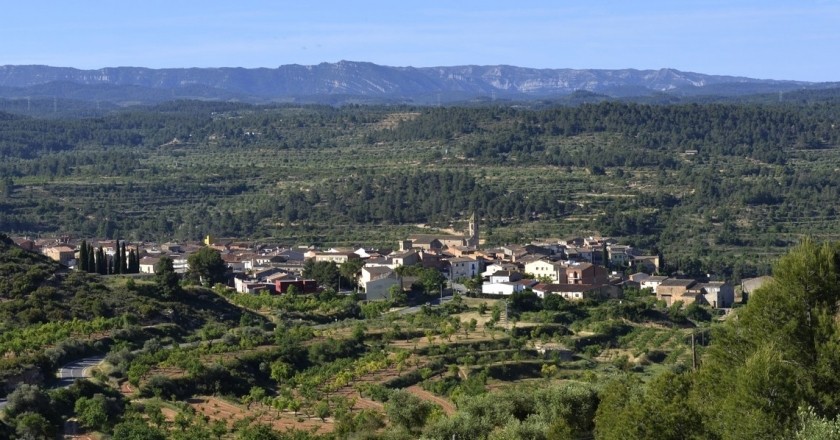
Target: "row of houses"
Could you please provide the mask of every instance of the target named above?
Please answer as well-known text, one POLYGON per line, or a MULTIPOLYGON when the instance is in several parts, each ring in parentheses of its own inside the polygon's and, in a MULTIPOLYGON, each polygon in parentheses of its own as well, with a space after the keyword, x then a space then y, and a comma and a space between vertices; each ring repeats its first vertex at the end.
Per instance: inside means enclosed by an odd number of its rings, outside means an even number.
MULTIPOLYGON (((369 299, 386 299, 395 285, 402 287, 402 280, 395 274, 398 267, 418 265, 441 270, 449 280, 455 282, 480 276, 483 280, 481 292, 488 295, 509 295, 529 289, 539 296, 559 295, 571 300, 620 296, 623 286, 628 285, 652 289, 659 299, 670 305, 678 301, 688 304, 696 302, 718 308, 729 308, 734 302, 734 288, 725 282, 700 283, 696 281, 647 275, 643 273, 635 274, 628 280, 607 268, 639 267, 654 273, 659 265, 659 257, 639 254, 631 247, 603 237, 575 237, 482 249, 478 247, 477 226, 471 225, 469 234, 463 236, 451 235, 413 235, 398 243, 398 250, 361 248, 357 249, 337 248, 323 249, 258 246, 233 240, 217 240, 207 237, 204 244, 218 250, 231 271, 235 274, 232 287, 243 293, 285 293, 292 285, 300 292, 310 292, 317 288, 312 280, 302 279, 302 272, 306 259, 340 265, 354 260, 364 263, 353 287, 365 293, 369 299)), ((142 244, 133 245, 141 254, 140 273, 152 273, 161 256, 166 255, 173 259, 176 272, 185 273, 188 269, 188 256, 203 245, 199 243, 180 243, 142 244)), ((41 248, 42 253, 71 267, 77 251, 72 240, 41 248)), ((118 249, 115 240, 97 243, 109 254, 118 249)))

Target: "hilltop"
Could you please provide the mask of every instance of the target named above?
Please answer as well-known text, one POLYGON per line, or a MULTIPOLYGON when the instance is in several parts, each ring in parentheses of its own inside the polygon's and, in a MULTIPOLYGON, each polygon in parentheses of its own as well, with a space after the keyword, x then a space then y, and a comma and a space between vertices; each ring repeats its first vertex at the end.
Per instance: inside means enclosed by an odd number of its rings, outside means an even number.
POLYGON ((337 104, 360 103, 398 103, 435 104, 476 100, 531 101, 563 97, 578 92, 588 92, 609 97, 647 97, 665 94, 675 97, 704 95, 733 96, 837 87, 837 84, 761 79, 687 72, 666 68, 654 70, 621 69, 617 70, 591 69, 540 69, 502 65, 480 66, 402 67, 384 66, 366 62, 342 61, 313 65, 283 65, 276 68, 190 68, 152 69, 140 67, 109 67, 93 70, 35 65, 0 65, 0 98, 31 100, 60 99, 94 102, 99 106, 113 104, 157 103, 175 99, 200 99, 253 102, 303 102, 337 104))

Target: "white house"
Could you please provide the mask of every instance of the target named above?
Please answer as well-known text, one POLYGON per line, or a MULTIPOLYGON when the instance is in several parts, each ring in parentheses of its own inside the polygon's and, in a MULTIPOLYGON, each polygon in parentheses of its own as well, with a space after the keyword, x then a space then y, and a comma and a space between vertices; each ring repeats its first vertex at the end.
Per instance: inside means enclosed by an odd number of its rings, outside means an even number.
POLYGON ((267 292, 271 293, 275 291, 275 285, 272 283, 253 281, 249 281, 238 278, 234 278, 234 285, 235 291, 239 293, 243 293, 258 294, 263 292, 267 292))
POLYGON ((390 290, 392 286, 399 285, 399 281, 394 271, 387 267, 368 267, 366 266, 362 268, 359 280, 359 287, 365 292, 367 300, 379 300, 388 299, 390 295, 390 290))
POLYGON ((171 255, 173 262, 173 267, 175 272, 181 274, 186 274, 189 268, 188 259, 188 254, 182 254, 180 255, 171 255))
POLYGON ((538 284, 531 289, 542 299, 549 295, 558 295, 563 297, 568 300, 580 300, 592 298, 615 298, 619 297, 621 293, 619 287, 612 285, 597 285, 575 284, 538 284))
POLYGON ((509 282, 514 282, 518 281, 522 279, 522 275, 518 272, 506 271, 498 271, 490 276, 488 282, 490 284, 495 284, 509 282))
POLYGON ((644 281, 650 278, 652 276, 643 272, 638 272, 633 274, 632 273, 629 277, 629 281, 633 281, 641 284, 644 281))
POLYGON ((391 276, 394 272, 392 269, 386 266, 370 266, 365 265, 361 269, 358 282, 360 287, 363 287, 363 283, 365 283, 373 280, 391 276))
POLYGON ((516 281, 506 282, 492 284, 490 283, 486 283, 482 285, 482 294, 495 295, 511 295, 515 293, 521 292, 536 285, 538 283, 533 280, 520 280, 516 281))
POLYGON ((619 267, 627 266, 633 259, 633 251, 632 247, 625 245, 611 245, 607 247, 610 266, 619 267))
POLYGON ((554 263, 544 259, 533 261, 525 264, 524 268, 525 272, 531 274, 538 279, 546 277, 550 278, 555 283, 559 281, 559 277, 554 263))
POLYGON ((640 280, 640 285, 641 289, 650 288, 656 294, 657 289, 662 282, 669 278, 665 276, 651 276, 641 281, 640 280))
POLYGON ((139 272, 147 274, 154 274, 154 267, 158 262, 160 258, 146 257, 142 257, 139 263, 139 272))
POLYGON ((356 254, 351 252, 315 252, 313 257, 316 262, 332 262, 338 264, 342 264, 346 262, 351 259, 357 259, 361 258, 356 254))
POLYGON ((489 279, 490 276, 499 271, 515 271, 517 267, 515 264, 509 263, 493 263, 486 266, 484 272, 481 273, 482 278, 489 279))
POLYGON ((451 280, 456 280, 464 278, 471 278, 479 274, 480 262, 471 258, 461 257, 458 257, 449 259, 451 280))
POLYGON ((513 293, 520 292, 525 289, 518 283, 514 282, 504 282, 502 283, 486 283, 482 285, 482 294, 493 295, 512 295, 513 293))
POLYGON ((706 302, 713 308, 731 308, 735 299, 734 290, 733 286, 725 282, 708 282, 710 283, 705 283, 700 286, 702 290, 706 302))
POLYGON ((405 266, 409 266, 414 265, 420 262, 420 256, 416 251, 412 250, 405 251, 395 252, 388 256, 392 262, 394 267, 405 266))

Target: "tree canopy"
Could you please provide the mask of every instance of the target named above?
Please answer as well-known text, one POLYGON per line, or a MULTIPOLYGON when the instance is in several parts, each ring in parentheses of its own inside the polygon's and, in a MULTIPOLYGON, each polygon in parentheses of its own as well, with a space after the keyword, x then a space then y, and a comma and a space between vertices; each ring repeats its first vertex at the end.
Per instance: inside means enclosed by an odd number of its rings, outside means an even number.
POLYGON ((227 270, 227 266, 221 256, 220 252, 210 247, 202 247, 196 252, 192 254, 188 257, 189 270, 187 276, 193 280, 208 285, 224 282, 227 270))

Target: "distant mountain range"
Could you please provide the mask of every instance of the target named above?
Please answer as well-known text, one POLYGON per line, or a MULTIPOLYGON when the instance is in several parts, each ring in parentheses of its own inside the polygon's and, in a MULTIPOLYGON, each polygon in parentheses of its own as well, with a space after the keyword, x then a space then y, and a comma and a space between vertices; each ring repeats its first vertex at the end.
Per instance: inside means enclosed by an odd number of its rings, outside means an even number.
POLYGON ((401 103, 430 104, 486 100, 529 101, 561 98, 575 93, 586 92, 612 98, 643 97, 665 95, 677 97, 698 96, 739 96, 763 93, 773 93, 804 89, 821 89, 838 87, 838 83, 816 83, 701 74, 668 69, 652 70, 538 69, 509 66, 465 66, 420 68, 383 66, 366 62, 341 61, 308 66, 292 64, 275 68, 194 68, 152 69, 136 67, 118 67, 90 70, 34 65, 0 66, 0 99, 59 99, 124 105, 156 103, 176 99, 203 99, 259 103, 274 102, 308 102, 334 104, 353 103, 401 103))

